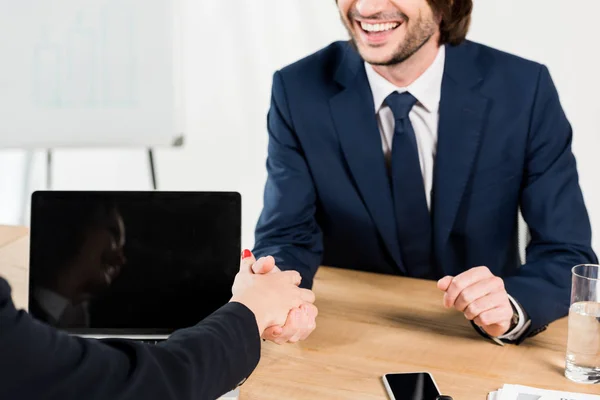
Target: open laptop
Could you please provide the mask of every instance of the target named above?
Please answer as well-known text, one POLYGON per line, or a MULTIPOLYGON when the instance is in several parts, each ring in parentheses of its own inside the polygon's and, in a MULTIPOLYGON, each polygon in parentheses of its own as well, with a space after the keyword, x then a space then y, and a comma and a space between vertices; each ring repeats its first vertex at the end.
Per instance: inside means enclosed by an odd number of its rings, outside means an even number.
POLYGON ((74 335, 97 338, 126 338, 145 341, 165 340, 173 331, 194 325, 228 302, 231 296, 231 286, 238 270, 241 247, 241 198, 237 192, 180 192, 64 191, 37 191, 32 196, 31 212, 29 310, 32 316, 74 335))

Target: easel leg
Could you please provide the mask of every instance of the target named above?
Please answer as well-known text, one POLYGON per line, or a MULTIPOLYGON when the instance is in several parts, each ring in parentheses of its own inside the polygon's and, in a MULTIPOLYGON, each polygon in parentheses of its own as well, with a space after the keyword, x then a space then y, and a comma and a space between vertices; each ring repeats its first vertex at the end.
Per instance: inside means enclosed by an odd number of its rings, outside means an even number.
POLYGON ((152 181, 153 189, 157 191, 157 183, 155 166, 153 150, 154 149, 150 148, 148 150, 148 154, 149 164, 152 181))
POLYGON ((21 202, 22 206, 20 216, 20 222, 23 226, 27 225, 27 215, 30 202, 31 178, 31 174, 34 156, 33 150, 27 150, 25 156, 24 174, 22 196, 22 200, 21 202))
POLYGON ((52 188, 52 151, 51 149, 47 149, 47 157, 46 182, 46 186, 47 190, 51 190, 52 188))

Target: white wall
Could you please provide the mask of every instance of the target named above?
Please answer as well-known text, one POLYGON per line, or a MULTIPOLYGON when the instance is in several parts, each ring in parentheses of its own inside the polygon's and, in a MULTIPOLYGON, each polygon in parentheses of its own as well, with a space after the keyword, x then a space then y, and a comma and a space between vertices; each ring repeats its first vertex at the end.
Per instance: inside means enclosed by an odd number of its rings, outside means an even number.
MULTIPOLYGON (((236 190, 243 194, 243 245, 249 247, 253 245, 253 229, 262 206, 262 191, 266 176, 265 165, 267 138, 265 125, 270 96, 271 78, 274 71, 336 40, 347 38, 332 0, 197 1, 185 0, 185 64, 187 129, 186 147, 178 150, 164 149, 157 152, 158 179, 160 188, 166 190, 236 190)), ((582 185, 595 232, 594 247, 600 250, 600 182, 596 178, 595 154, 600 148, 600 102, 596 99, 600 90, 594 17, 600 13, 600 3, 596 0, 579 0, 576 7, 559 0, 475 0, 475 8, 470 38, 547 64, 560 93, 564 107, 575 129, 574 149, 578 159, 582 185)), ((141 150, 56 151, 53 174, 55 189, 150 189, 145 151, 141 150)), ((21 210, 25 153, 17 151, 0 151, 0 223, 17 224, 21 210)), ((43 154, 36 154, 32 175, 33 186, 27 191, 44 187, 45 167, 43 154)))

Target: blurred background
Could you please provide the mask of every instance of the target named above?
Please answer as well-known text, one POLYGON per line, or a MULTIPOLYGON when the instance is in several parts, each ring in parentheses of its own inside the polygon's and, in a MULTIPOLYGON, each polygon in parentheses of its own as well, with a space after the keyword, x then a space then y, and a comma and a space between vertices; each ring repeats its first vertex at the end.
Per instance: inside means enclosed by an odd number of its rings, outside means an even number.
MULTIPOLYGON (((254 227, 262 207, 267 143, 266 116, 269 106, 272 75, 276 70, 321 48, 333 41, 348 39, 333 0, 177 0, 180 4, 184 124, 185 142, 183 147, 157 147, 155 154, 158 188, 164 190, 239 191, 243 199, 242 246, 252 248, 254 227)), ((579 0, 572 2, 556 0, 474 0, 473 22, 468 38, 547 65, 558 89, 563 106, 574 129, 574 151, 578 161, 581 184, 592 222, 594 249, 600 251, 600 183, 597 153, 600 148, 600 76, 598 72, 597 17, 600 13, 600 0, 579 0)), ((115 148, 97 148, 57 149, 53 152, 52 189, 129 190, 150 190, 152 186, 145 147, 115 148)), ((28 224, 29 193, 46 187, 46 156, 43 148, 30 153, 25 150, 0 148, 0 224, 28 224), (27 160, 32 153, 33 157, 29 169, 27 160)), ((6 105, 0 111, 0 136, 14 135, 14 127, 3 124, 2 114, 12 112, 6 105)), ((0 0, 0 6, 10 8, 15 0, 0 0)), ((15 40, 5 36, 2 40, 15 40)))

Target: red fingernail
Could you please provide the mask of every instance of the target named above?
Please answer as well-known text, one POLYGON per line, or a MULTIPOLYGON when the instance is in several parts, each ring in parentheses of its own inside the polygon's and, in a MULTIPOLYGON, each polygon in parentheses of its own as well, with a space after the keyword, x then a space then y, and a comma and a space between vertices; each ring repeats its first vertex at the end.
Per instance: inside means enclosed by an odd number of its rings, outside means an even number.
POLYGON ((243 249, 242 255, 242 259, 244 259, 248 258, 252 256, 252 252, 250 250, 246 249, 244 251, 243 249))

